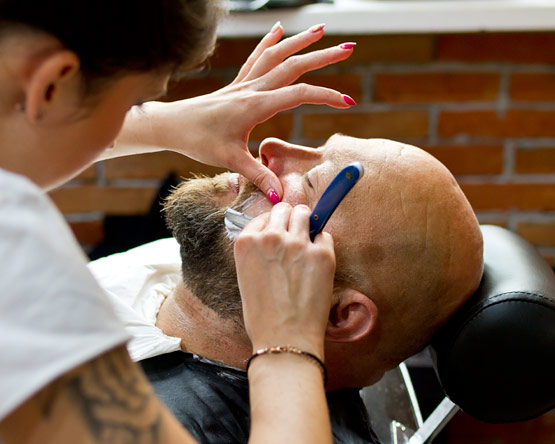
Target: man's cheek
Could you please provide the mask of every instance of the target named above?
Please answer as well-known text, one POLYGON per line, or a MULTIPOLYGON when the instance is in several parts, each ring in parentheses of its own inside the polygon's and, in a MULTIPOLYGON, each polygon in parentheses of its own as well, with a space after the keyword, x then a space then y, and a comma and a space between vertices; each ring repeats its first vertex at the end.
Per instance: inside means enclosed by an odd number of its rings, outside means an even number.
POLYGON ((285 194, 283 201, 288 202, 291 206, 302 205, 300 204, 306 205, 312 208, 313 204, 312 206, 310 202, 309 203, 306 195, 303 190, 292 189, 294 190, 289 189, 285 194))

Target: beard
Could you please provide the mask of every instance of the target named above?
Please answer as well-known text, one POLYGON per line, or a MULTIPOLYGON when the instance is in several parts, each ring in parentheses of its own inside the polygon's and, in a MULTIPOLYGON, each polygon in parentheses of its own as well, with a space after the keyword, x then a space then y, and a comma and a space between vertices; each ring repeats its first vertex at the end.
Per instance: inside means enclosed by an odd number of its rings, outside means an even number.
POLYGON ((188 180, 175 189, 167 199, 164 206, 166 224, 179 244, 182 263, 182 273, 185 286, 206 306, 213 310, 222 318, 230 318, 242 323, 242 305, 237 280, 233 250, 233 241, 229 238, 225 227, 224 216, 227 208, 241 208, 253 193, 260 193, 253 183, 243 178, 238 196, 231 204, 224 204, 229 195, 228 172, 214 177, 198 177, 188 180))

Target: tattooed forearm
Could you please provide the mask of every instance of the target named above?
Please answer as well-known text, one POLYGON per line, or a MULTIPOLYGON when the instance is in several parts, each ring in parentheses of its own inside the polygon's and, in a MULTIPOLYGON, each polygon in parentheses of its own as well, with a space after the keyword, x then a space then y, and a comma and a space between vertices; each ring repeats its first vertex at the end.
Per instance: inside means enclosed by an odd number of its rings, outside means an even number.
POLYGON ((161 416, 160 405, 153 400, 154 396, 152 390, 141 373, 134 366, 124 351, 110 353, 103 359, 95 361, 89 365, 89 369, 68 382, 68 389, 80 408, 85 421, 96 441, 100 443, 124 443, 151 444, 159 442, 161 416))
POLYGON ((0 422, 0 441, 9 444, 143 444, 194 443, 195 441, 162 404, 155 394, 147 379, 139 366, 131 361, 124 346, 103 355, 73 370, 50 383, 34 396, 25 402, 0 422))
POLYGON ((37 394, 36 399, 39 408, 43 418, 48 419, 50 418, 56 399, 59 394, 64 388, 65 381, 61 378, 53 382, 43 390, 37 394))

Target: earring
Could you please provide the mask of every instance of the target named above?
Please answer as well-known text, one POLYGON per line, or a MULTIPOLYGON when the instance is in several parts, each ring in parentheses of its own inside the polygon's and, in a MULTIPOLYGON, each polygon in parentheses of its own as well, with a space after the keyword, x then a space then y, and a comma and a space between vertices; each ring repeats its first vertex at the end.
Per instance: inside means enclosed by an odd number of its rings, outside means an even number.
POLYGON ((25 110, 25 105, 22 103, 16 103, 15 106, 15 110, 20 112, 24 112, 25 110))

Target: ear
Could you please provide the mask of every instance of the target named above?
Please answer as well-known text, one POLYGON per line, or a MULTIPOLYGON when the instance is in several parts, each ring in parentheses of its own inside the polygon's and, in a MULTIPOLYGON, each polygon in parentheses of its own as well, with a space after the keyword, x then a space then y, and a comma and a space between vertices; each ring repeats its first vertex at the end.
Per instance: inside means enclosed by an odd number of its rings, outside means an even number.
POLYGON ((339 295, 338 302, 333 305, 331 309, 325 337, 327 341, 336 342, 352 342, 360 340, 369 335, 373 330, 377 323, 378 309, 374 302, 366 295, 356 290, 349 288, 339 290, 339 295))
POLYGON ((27 84, 26 93, 25 110, 28 120, 35 123, 47 114, 56 104, 62 100, 64 88, 68 86, 69 80, 74 79, 75 74, 78 72, 80 65, 79 59, 74 52, 67 50, 57 50, 41 60, 39 64, 35 66, 27 84))

